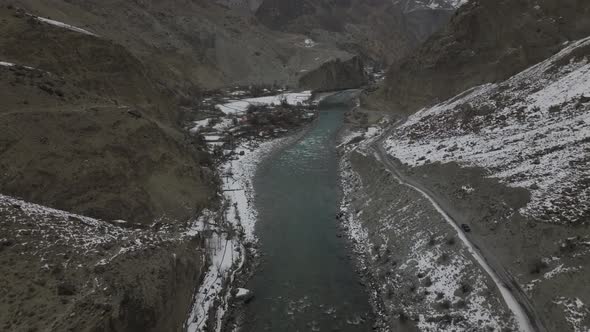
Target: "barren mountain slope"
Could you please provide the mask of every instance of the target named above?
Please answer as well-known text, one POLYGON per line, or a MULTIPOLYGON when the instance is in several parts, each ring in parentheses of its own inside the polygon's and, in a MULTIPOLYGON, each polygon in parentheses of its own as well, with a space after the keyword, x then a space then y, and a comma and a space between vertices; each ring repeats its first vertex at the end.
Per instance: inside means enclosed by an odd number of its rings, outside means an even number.
POLYGON ((345 49, 350 49, 368 58, 380 63, 389 63, 402 57, 445 23, 455 9, 460 3, 452 1, 439 0, 426 2, 416 1, 399 1, 395 2, 379 0, 365 1, 356 0, 346 1, 306 1, 264 0, 260 6, 256 14, 262 23, 274 29, 296 32, 306 34, 315 40, 334 43, 345 49))
POLYGON ((255 13, 258 8, 263 1, 264 0, 214 0, 219 4, 220 4, 246 12, 251 13, 255 13))
POLYGON ((176 127, 176 110, 172 101, 161 93, 143 65, 123 47, 100 37, 47 23, 12 9, 1 8, 2 20, 0 34, 0 85, 0 97, 3 102, 0 112, 1 171, 0 182, 2 194, 15 195, 34 202, 106 219, 126 219, 143 223, 150 223, 159 218, 174 221, 191 217, 197 209, 208 203, 214 189, 212 175, 206 175, 207 158, 192 145, 176 127))
POLYGON ((211 0, 183 1, 134 1, 112 0, 105 1, 19 0, 14 3, 37 15, 51 18, 85 28, 101 36, 124 46, 138 58, 158 80, 159 84, 169 89, 174 93, 196 93, 196 87, 213 88, 230 85, 267 84, 287 84, 295 86, 302 71, 315 69, 327 60, 337 58, 348 60, 352 55, 336 49, 332 44, 322 43, 311 46, 306 44, 304 36, 271 31, 258 23, 249 12, 239 9, 238 4, 221 5, 211 0))
POLYGON ((409 113, 417 111, 422 107, 450 97, 472 86, 487 82, 494 82, 505 79, 557 52, 564 42, 585 37, 590 34, 590 2, 581 0, 524 0, 510 1, 483 0, 469 2, 460 8, 447 26, 433 36, 415 52, 392 66, 388 73, 386 81, 378 96, 374 96, 374 101, 384 101, 382 106, 394 111, 409 113))

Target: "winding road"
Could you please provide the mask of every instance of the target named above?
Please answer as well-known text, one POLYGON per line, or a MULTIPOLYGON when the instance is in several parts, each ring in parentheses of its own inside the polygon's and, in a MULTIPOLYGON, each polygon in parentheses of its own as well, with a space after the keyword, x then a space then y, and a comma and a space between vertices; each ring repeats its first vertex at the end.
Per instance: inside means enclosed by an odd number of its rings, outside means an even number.
POLYGON ((513 313, 519 325, 520 330, 526 332, 545 332, 546 330, 542 322, 535 311, 533 306, 528 298, 518 283, 508 271, 490 254, 481 249, 483 246, 476 243, 460 228, 460 224, 454 219, 449 211, 433 192, 418 182, 400 172, 397 165, 398 162, 388 154, 384 146, 383 141, 406 119, 401 119, 394 124, 369 146, 377 160, 381 162, 401 184, 405 185, 420 193, 423 197, 427 199, 440 214, 456 231, 460 239, 477 262, 486 272, 496 285, 502 296, 507 306, 513 313))

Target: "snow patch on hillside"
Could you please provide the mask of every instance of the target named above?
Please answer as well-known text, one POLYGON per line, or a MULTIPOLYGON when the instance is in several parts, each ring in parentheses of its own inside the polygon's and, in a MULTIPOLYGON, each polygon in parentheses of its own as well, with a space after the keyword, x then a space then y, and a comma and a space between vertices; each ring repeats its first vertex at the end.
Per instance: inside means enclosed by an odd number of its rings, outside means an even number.
MULTIPOLYGON (((0 66, 7 67, 18 67, 20 66, 16 64, 10 62, 0 61, 0 66)), ((21 66, 19 67, 27 69, 32 70, 38 70, 38 69, 28 66, 21 66)))
POLYGON ((102 246, 111 243, 115 243, 120 246, 122 251, 117 251, 112 257, 107 253, 101 264, 106 264, 123 252, 128 252, 139 250, 162 240, 160 234, 118 227, 108 222, 28 202, 0 194, 0 211, 3 217, 3 225, 5 234, 11 232, 12 227, 18 227, 22 229, 14 229, 16 239, 29 237, 33 235, 39 239, 34 242, 28 243, 27 248, 37 253, 39 259, 43 261, 50 248, 66 244, 73 254, 85 256, 100 251, 102 246), (28 220, 35 220, 35 227, 31 230, 28 224, 22 227, 18 226, 24 218, 28 220))
POLYGON ((277 95, 243 99, 239 100, 231 100, 224 104, 216 105, 216 108, 226 114, 241 113, 245 113, 250 105, 261 106, 270 106, 279 105, 282 103, 286 103, 293 106, 302 105, 308 102, 312 95, 311 91, 304 91, 302 92, 290 92, 277 95))
POLYGON ((578 298, 571 298, 559 297, 553 302, 558 305, 563 306, 565 314, 566 319, 572 328, 576 332, 586 332, 590 331, 587 327, 583 326, 582 322, 587 318, 590 313, 590 309, 578 298))
MULTIPOLYGON (((461 255, 453 256, 448 264, 440 264, 439 260, 441 255, 434 250, 429 250, 426 243, 417 243, 414 249, 413 254, 408 261, 417 263, 419 273, 428 274, 431 281, 425 301, 430 304, 447 304, 457 307, 459 303, 464 306, 458 312, 464 312, 466 318, 469 322, 468 327, 477 325, 488 328, 499 329, 502 325, 498 316, 494 315, 493 310, 482 294, 487 287, 483 275, 478 275, 474 283, 467 285, 461 282, 467 279, 467 275, 473 272, 472 262, 461 255), (456 295, 468 286, 470 294, 464 299, 456 295)), ((448 331, 459 331, 464 330, 464 324, 451 324, 441 329, 440 322, 432 318, 440 316, 433 311, 425 315, 421 313, 418 325, 420 330, 427 331, 443 330, 448 331)), ((402 265, 399 269, 406 269, 402 265)))
POLYGON ((70 30, 76 32, 93 36, 97 36, 97 35, 87 30, 68 24, 58 21, 42 17, 34 16, 36 20, 37 20, 44 23, 58 27, 70 30))
POLYGON ((587 50, 590 46, 590 38, 571 44, 557 55, 499 84, 488 84, 470 90, 452 99, 412 115, 386 142, 389 154, 412 166, 418 166, 434 162, 448 163, 456 162, 464 166, 482 167, 488 170, 490 177, 498 178, 509 186, 527 188, 532 194, 530 203, 519 211, 523 214, 556 223, 578 222, 584 219, 590 209, 590 165, 590 65, 587 50), (580 51, 587 53, 580 57, 580 51))

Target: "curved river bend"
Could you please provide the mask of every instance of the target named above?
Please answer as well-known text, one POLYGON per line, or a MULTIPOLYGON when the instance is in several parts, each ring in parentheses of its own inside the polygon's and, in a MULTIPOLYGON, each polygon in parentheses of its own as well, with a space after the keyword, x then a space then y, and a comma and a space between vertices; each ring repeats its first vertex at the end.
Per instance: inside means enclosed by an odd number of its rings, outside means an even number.
POLYGON ((247 320, 240 331, 250 332, 273 331, 370 331, 372 324, 368 297, 355 271, 344 239, 337 238, 338 228, 335 216, 339 210, 340 193, 338 176, 337 135, 343 123, 344 113, 351 107, 341 104, 321 103, 319 118, 307 134, 300 140, 273 155, 261 165, 255 179, 256 203, 259 213, 259 218, 256 231, 260 241, 260 249, 262 256, 260 268, 247 286, 254 291, 255 297, 246 307, 247 320))

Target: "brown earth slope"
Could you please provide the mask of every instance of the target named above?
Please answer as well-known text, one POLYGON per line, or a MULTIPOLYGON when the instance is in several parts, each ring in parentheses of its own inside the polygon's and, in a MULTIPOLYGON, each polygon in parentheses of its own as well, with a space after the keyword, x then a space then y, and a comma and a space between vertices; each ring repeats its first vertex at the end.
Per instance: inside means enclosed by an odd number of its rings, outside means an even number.
POLYGON ((379 103, 382 108, 407 113, 415 112, 420 108, 448 98, 475 85, 503 80, 534 64, 547 58, 559 50, 564 42, 590 36, 590 2, 581 0, 529 0, 507 1, 483 0, 469 2, 461 7, 445 28, 434 35, 411 55, 393 65, 390 69, 383 87, 373 101, 379 103))
POLYGON ((0 312, 0 331, 110 331, 114 332, 181 331, 191 304, 193 294, 206 263, 201 246, 203 239, 199 236, 184 236, 166 231, 124 229, 106 222, 30 204, 0 195, 0 312))
POLYGON ((310 47, 305 47, 303 35, 275 32, 258 23, 251 13, 241 10, 239 5, 227 7, 210 0, 203 0, 176 2, 172 1, 136 1, 114 0, 105 1, 59 0, 15 0, 14 4, 22 7, 33 14, 54 19, 87 29, 126 48, 143 63, 158 85, 166 88, 173 94, 183 94, 190 97, 197 94, 197 87, 209 89, 227 86, 257 84, 275 84, 295 86, 302 68, 315 69, 328 59, 340 58, 346 60, 353 54, 337 49, 333 44, 324 43, 310 47))
MULTIPOLYGON (((406 55, 421 42, 447 22, 455 8, 451 6, 443 6, 433 9, 418 5, 414 7, 409 5, 415 1, 396 2, 380 0, 367 1, 363 0, 336 1, 282 0, 265 0, 261 4, 256 13, 257 18, 264 24, 272 29, 299 33, 308 35, 312 39, 322 42, 329 41, 346 50, 352 50, 366 59, 387 64, 397 60, 406 55)), ((448 1, 438 0, 442 5, 448 1)))
POLYGON ((155 219, 184 220, 208 203, 214 191, 211 177, 205 176, 208 159, 193 146, 175 126, 174 120, 176 112, 172 102, 161 93, 140 62, 123 47, 101 38, 42 23, 26 15, 16 14, 16 10, 1 8, 0 59, 20 66, 0 66, 0 98, 3 102, 0 111, 0 143, 0 191, 4 194, 15 195, 34 202, 105 219, 122 219, 151 224, 155 219))

